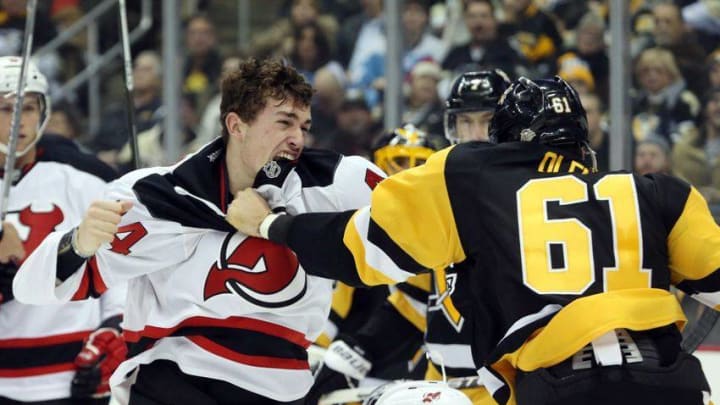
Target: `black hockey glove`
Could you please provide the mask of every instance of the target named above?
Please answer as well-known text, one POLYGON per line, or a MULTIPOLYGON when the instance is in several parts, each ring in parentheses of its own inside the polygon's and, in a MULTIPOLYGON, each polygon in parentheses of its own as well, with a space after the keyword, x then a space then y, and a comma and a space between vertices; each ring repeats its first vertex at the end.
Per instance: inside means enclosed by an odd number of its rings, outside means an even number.
POLYGON ((323 395, 336 390, 350 388, 357 386, 357 382, 365 377, 372 368, 372 362, 367 353, 357 342, 354 338, 346 335, 341 335, 329 346, 323 360, 323 364, 315 377, 315 383, 306 397, 305 405, 317 405, 319 400, 323 395))
POLYGON ((18 270, 18 266, 13 262, 7 263, 0 263, 0 304, 10 301, 14 298, 12 287, 13 280, 18 270))

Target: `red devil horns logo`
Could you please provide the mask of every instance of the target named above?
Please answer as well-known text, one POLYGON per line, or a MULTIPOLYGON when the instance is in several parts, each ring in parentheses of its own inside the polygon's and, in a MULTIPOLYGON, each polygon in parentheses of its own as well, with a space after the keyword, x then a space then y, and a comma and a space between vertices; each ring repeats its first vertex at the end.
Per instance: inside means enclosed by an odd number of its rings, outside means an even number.
POLYGON ((301 269, 294 253, 285 247, 266 240, 250 237, 236 233, 227 235, 222 245, 219 259, 211 267, 205 283, 204 292, 205 301, 218 294, 235 294, 256 305, 267 307, 280 307, 290 305, 304 296, 307 286, 307 278, 305 272, 301 269))

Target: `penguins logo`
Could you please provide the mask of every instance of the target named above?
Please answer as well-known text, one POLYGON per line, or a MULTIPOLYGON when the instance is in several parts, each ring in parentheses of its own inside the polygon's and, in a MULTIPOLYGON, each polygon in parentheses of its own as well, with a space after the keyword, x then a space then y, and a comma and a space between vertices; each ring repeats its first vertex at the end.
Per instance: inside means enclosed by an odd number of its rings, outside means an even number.
POLYGON ((235 294, 256 305, 269 308, 276 308, 291 305, 303 297, 307 289, 307 277, 305 272, 300 268, 298 260, 294 253, 285 247, 266 240, 246 236, 238 233, 234 233, 227 236, 223 242, 218 261, 212 265, 205 282, 204 295, 205 300, 220 294, 235 294))

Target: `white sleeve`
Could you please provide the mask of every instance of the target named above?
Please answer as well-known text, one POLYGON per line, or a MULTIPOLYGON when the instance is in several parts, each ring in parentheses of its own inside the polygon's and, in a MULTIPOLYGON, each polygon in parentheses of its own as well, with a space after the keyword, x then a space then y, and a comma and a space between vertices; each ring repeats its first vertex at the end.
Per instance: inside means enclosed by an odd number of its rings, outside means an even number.
POLYGON ((388 176, 377 166, 363 157, 359 156, 344 156, 340 162, 335 173, 333 185, 332 184, 333 193, 337 198, 336 209, 342 211, 361 208, 370 204, 372 191, 379 182, 388 176))
POLYGON ((94 256, 87 261, 62 283, 56 279, 57 257, 57 249, 63 233, 57 232, 51 233, 24 262, 14 280, 13 287, 16 298, 21 302, 29 304, 47 304, 82 299, 103 294, 110 287, 120 287, 114 298, 109 299, 107 311, 113 311, 124 302, 124 291, 127 280, 174 266, 186 259, 192 252, 202 230, 184 227, 178 223, 155 218, 149 212, 146 207, 136 200, 129 185, 121 183, 111 183, 111 187, 104 198, 112 200, 132 200, 134 205, 131 210, 123 216, 115 239, 112 243, 101 246, 94 256))

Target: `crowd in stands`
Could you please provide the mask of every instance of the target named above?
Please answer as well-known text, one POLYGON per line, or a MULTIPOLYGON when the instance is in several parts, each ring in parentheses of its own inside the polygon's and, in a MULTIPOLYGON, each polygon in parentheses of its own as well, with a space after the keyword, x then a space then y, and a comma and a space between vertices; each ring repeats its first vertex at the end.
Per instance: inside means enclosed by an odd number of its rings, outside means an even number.
MULTIPOLYGON (((559 74, 579 91, 588 116, 591 143, 597 152, 600 170, 609 168, 609 141, 607 111, 609 91, 609 2, 605 0, 403 0, 400 17, 403 40, 402 67, 404 81, 400 84, 385 81, 386 28, 383 0, 287 0, 276 2, 279 19, 273 24, 252 31, 249 43, 238 46, 218 43, 218 26, 209 15, 218 0, 192 1, 183 9, 182 78, 182 141, 188 153, 219 135, 219 82, 243 57, 282 58, 299 70, 317 89, 312 106, 313 123, 309 145, 370 157, 375 140, 383 133, 384 89, 401 85, 405 94, 402 120, 442 139, 444 103, 451 82, 458 74, 473 70, 500 68, 512 78, 522 75, 535 78, 559 74)), ((631 134, 635 154, 634 169, 642 173, 657 171, 670 172, 696 185, 711 203, 720 203, 720 0, 629 0, 631 18, 630 37, 632 86, 631 134)), ((144 164, 151 165, 169 163, 162 149, 164 111, 161 96, 162 60, 159 54, 160 12, 155 12, 156 27, 134 47, 134 103, 144 164)), ((93 134, 84 133, 88 100, 80 93, 61 97, 68 102, 56 109, 47 131, 69 138, 110 165, 124 172, 129 161, 124 101, 104 105, 100 128, 93 134)), ((94 3, 81 0, 56 0, 40 3, 34 43, 36 50, 84 14, 94 3)), ((37 63, 53 82, 53 89, 83 67, 86 38, 80 36, 56 52, 45 54, 37 63)), ((19 54, 25 18, 25 0, 0 0, 0 55, 19 54)), ((139 1, 130 1, 131 18, 139 8, 139 1)), ((252 1, 252 8, 274 6, 270 1, 266 6, 252 1)))

